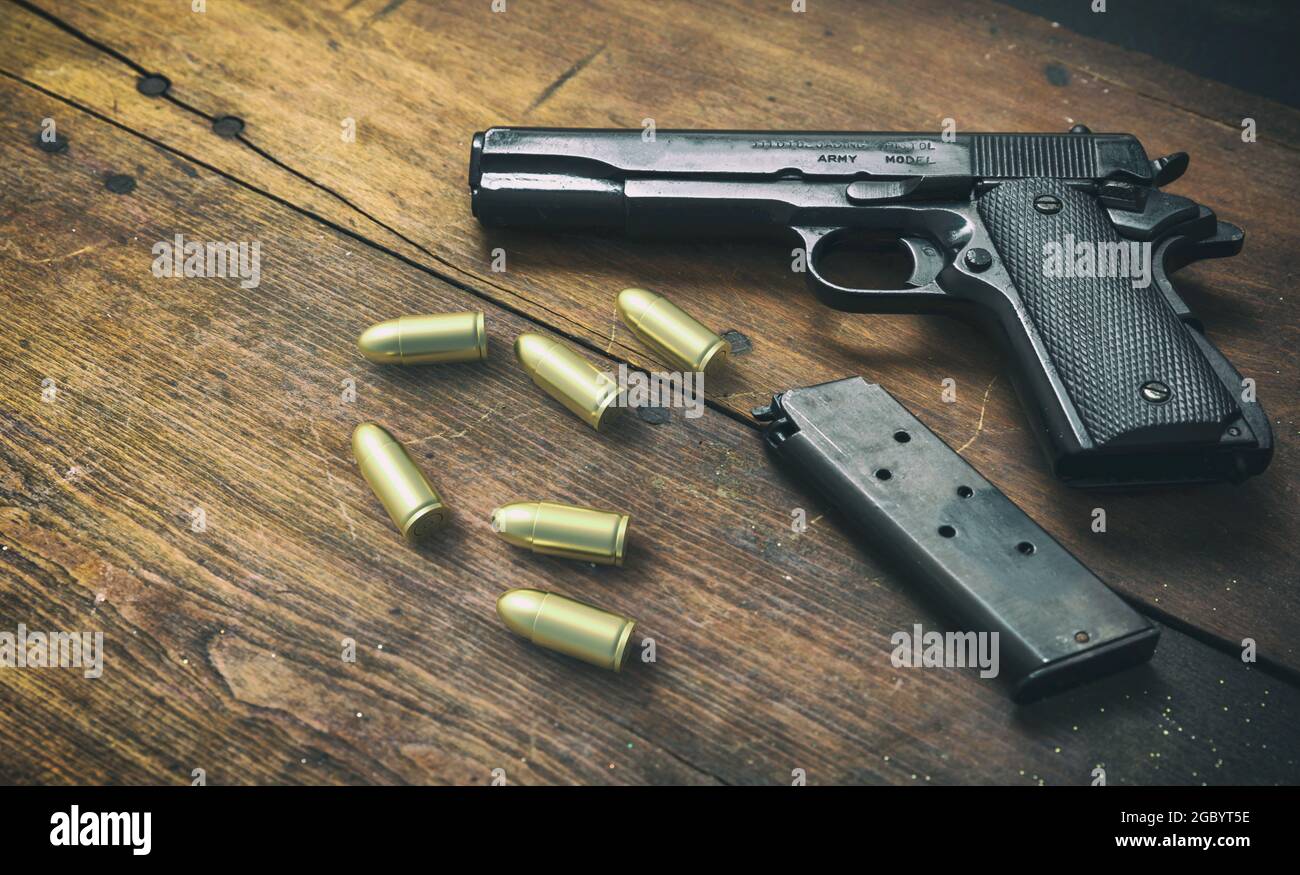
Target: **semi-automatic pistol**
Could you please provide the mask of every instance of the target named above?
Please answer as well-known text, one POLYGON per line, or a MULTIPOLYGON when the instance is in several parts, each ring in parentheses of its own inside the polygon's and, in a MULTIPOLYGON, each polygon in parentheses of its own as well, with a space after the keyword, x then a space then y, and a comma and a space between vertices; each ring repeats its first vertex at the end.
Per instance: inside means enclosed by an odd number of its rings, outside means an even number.
POLYGON ((1163 192, 1188 166, 1185 152, 1151 160, 1133 134, 1095 134, 1078 125, 1068 133, 893 133, 589 130, 496 127, 473 136, 469 178, 474 213, 485 226, 600 231, 642 236, 692 237, 786 235, 803 251, 807 282, 820 300, 834 309, 861 312, 939 312, 977 323, 1004 348, 1015 385, 1055 474, 1075 486, 1112 486, 1238 480, 1263 471, 1273 453, 1270 426, 1252 388, 1204 335, 1203 328, 1173 288, 1167 275, 1194 260, 1238 254, 1243 232, 1188 198, 1163 192), (910 275, 896 289, 857 288, 826 275, 826 255, 865 232, 890 235, 911 259, 910 275))

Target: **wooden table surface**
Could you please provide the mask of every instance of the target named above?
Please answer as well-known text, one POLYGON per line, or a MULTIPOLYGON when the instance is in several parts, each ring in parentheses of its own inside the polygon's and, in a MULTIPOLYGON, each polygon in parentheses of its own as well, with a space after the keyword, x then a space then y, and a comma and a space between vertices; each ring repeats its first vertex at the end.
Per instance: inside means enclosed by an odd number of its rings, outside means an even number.
POLYGON ((1099 765, 1108 784, 1300 782, 1300 598, 1296 578, 1300 321, 1292 288, 1300 230, 1300 112, 1190 75, 993 2, 813 0, 802 14, 782 2, 542 2, 338 0, 304 4, 210 0, 205 3, 0 2, 0 629, 103 630, 103 677, 56 669, 0 669, 0 781, 190 783, 199 768, 209 783, 492 782, 535 783, 789 783, 800 768, 809 782, 1090 784, 1099 765), (1173 187, 1247 229, 1241 256, 1188 267, 1177 283, 1225 355, 1256 382, 1278 443, 1271 469, 1246 483, 1105 496, 1067 489, 1048 475, 993 346, 968 328, 940 318, 836 314, 814 302, 779 246, 655 243, 484 231, 471 216, 466 177, 470 135, 493 124, 801 129, 932 130, 949 116, 964 130, 1059 131, 1077 122, 1138 135, 1152 155, 1189 150, 1192 169, 1173 187), (858 374, 879 382, 1164 630, 1150 665, 1025 708, 969 671, 893 669, 891 633, 943 621, 814 495, 770 464, 748 411, 777 390, 858 374), (541 394, 515 364, 509 346, 521 330, 549 331, 605 366, 661 367, 617 321, 613 296, 628 284, 668 293, 713 327, 741 332, 753 346, 710 386, 707 415, 654 424, 634 418, 598 436, 541 394), (495 618, 496 595, 514 585, 556 590, 636 616, 657 657, 615 676, 528 645, 495 618), (632 547, 624 569, 598 568, 533 556, 495 538, 487 512, 507 500, 544 498, 621 508, 633 514, 632 547), (427 548, 406 547, 359 476, 348 445, 352 426, 368 418, 387 424, 426 466, 456 512, 454 524, 427 548), (398 370, 369 365, 353 346, 365 325, 407 312, 484 310, 491 352, 485 364, 398 370), (259 241, 262 281, 154 277, 152 246, 179 234, 196 241, 259 241), (171 81, 161 97, 137 88, 149 73, 171 81), (40 149, 49 118, 67 147, 40 149), (808 531, 791 532, 793 509, 807 509, 808 531), (1258 140, 1243 142, 1242 119, 1255 119, 1258 140), (1242 640, 1254 640, 1259 661, 1242 661, 1242 640), (1108 514, 1104 534, 1090 528, 1097 506, 1108 514), (492 271, 493 249, 507 252, 507 271, 492 271))

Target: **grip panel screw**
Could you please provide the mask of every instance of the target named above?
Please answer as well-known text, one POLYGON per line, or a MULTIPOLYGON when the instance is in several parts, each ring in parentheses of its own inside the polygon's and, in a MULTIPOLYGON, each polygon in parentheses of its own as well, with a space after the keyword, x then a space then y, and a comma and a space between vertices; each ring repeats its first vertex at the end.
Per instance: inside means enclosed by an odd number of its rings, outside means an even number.
POLYGON ((1049 215, 1057 213, 1061 210, 1063 205, 1061 200, 1057 196, 1046 194, 1036 196, 1034 203, 1035 209, 1041 213, 1049 215))
POLYGON ((1169 400, 1172 394, 1171 389, 1165 384, 1161 382, 1152 380, 1142 385, 1140 389, 1140 393, 1143 399, 1151 403, 1163 403, 1169 400))

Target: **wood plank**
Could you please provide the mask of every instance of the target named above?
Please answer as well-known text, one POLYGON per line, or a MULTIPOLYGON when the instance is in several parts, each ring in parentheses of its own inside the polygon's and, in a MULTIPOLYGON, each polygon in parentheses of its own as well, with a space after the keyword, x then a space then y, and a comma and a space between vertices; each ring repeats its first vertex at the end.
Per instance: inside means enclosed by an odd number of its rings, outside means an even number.
POLYGON ((24 719, 0 722, 0 779, 18 782, 188 782, 197 767, 213 782, 489 782, 496 767, 513 783, 786 783, 798 767, 813 781, 1087 783, 1100 762, 1112 783, 1295 782, 1300 691, 1169 629, 1152 665, 1032 707, 1013 708, 999 689, 963 671, 894 669, 888 662, 893 631, 941 624, 766 461, 754 433, 715 411, 656 427, 636 419, 599 437, 537 392, 506 352, 516 332, 539 327, 232 182, 29 88, 0 81, 0 290, 0 617, 5 628, 104 630, 107 653, 103 678, 86 681, 72 671, 0 671, 0 703, 24 719), (522 584, 565 592, 637 616, 658 645, 658 660, 613 676, 531 647, 505 631, 492 612, 499 591, 522 584), (532 556, 500 543, 485 521, 491 506, 524 496, 621 506, 633 514, 634 548, 625 569, 598 569, 532 556), (406 549, 354 470, 347 434, 364 417, 387 423, 417 452, 458 514, 447 535, 425 550, 406 549), (368 366, 352 346, 365 324, 403 312, 486 309, 492 354, 486 364, 399 371, 368 366), (155 278, 151 246, 180 232, 192 240, 260 242, 261 285, 243 290, 235 280, 155 278), (34 119, 59 117, 70 148, 48 155, 31 142, 34 119), (800 536, 789 532, 791 508, 804 506, 814 524, 800 536), (115 195, 103 183, 109 173, 130 173, 137 187, 115 195), (340 659, 345 636, 359 643, 356 664, 340 659), (345 379, 355 380, 355 404, 339 396, 345 379), (205 531, 193 532, 193 508, 205 510, 205 531), (46 378, 58 393, 42 401, 46 378))
POLYGON ((1188 111, 1203 95, 1199 83, 1142 57, 1077 37, 1053 42, 1041 20, 992 3, 885 3, 868 15, 852 4, 826 1, 799 15, 759 3, 515 4, 499 15, 482 5, 343 3, 311 8, 231 1, 199 14, 75 2, 58 5, 58 18, 131 61, 109 60, 29 11, 7 6, 1 18, 9 71, 368 237, 623 361, 653 364, 614 316, 613 293, 633 282, 666 292, 714 327, 740 330, 755 348, 709 390, 712 400, 740 414, 775 391, 859 372, 884 385, 1118 588, 1174 621, 1204 629, 1227 647, 1253 637, 1263 659, 1299 672, 1300 597, 1290 546, 1300 534, 1295 487, 1300 460, 1289 448, 1300 412, 1296 362, 1300 346, 1287 257, 1300 244, 1293 206, 1300 194, 1300 157, 1276 132, 1295 129, 1297 113, 1212 86, 1213 113, 1188 111), (518 234, 485 235, 470 216, 464 180, 469 133, 494 123, 636 126, 647 116, 664 126, 927 129, 952 116, 962 129, 1056 130, 1082 118, 1100 129, 1133 131, 1153 154, 1190 148, 1194 167, 1175 188, 1247 227, 1249 243, 1242 257, 1188 268, 1179 285, 1230 359, 1257 382, 1281 447, 1270 471, 1245 485, 1104 497, 1065 489, 1048 476, 993 348, 965 327, 929 318, 853 316, 829 312, 804 294, 784 252, 755 245, 651 244, 518 234), (143 69, 170 75, 175 102, 145 98, 133 89, 143 69), (234 112, 249 123, 242 141, 223 140, 210 133, 209 117, 234 112), (1246 105, 1269 135, 1245 145, 1229 118, 1246 105), (492 274, 487 262, 494 247, 507 250, 509 271, 492 274), (358 121, 357 142, 343 143, 339 126, 346 117, 358 121), (1109 514, 1106 534, 1090 530, 1097 506, 1109 514), (957 402, 942 402, 943 380, 957 381, 957 402))
MULTIPOLYGON (((1055 77, 1069 81, 1079 79, 1106 92, 1112 86, 1134 91, 1192 114, 1202 115, 1239 132, 1246 117, 1257 121, 1257 136, 1291 149, 1300 137, 1300 115, 1294 108, 1155 59, 1144 53, 1130 51, 1110 42, 1086 37, 1041 15, 1019 13, 1004 14, 1005 7, 992 4, 966 4, 953 6, 953 14, 970 28, 985 31, 998 51, 1036 56, 1045 69, 1053 65, 1055 77)), ((1123 14, 1105 19, 1111 28, 1132 26, 1133 17, 1123 14)), ((1251 12, 1262 22, 1268 21, 1268 11, 1258 7, 1251 12)))

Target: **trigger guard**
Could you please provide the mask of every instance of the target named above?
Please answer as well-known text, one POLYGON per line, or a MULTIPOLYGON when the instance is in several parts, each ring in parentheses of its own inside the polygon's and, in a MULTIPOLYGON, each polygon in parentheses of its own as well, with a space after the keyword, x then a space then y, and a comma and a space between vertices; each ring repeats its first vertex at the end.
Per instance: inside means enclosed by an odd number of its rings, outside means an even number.
POLYGON ((836 284, 821 273, 817 266, 818 257, 836 236, 851 229, 844 228, 824 228, 794 227, 803 242, 805 254, 805 273, 807 284, 819 301, 833 309, 848 312, 888 312, 911 313, 928 311, 941 305, 949 296, 938 284, 937 278, 944 265, 943 256, 935 245, 921 238, 898 238, 912 256, 914 265, 907 287, 899 289, 859 289, 836 284))

